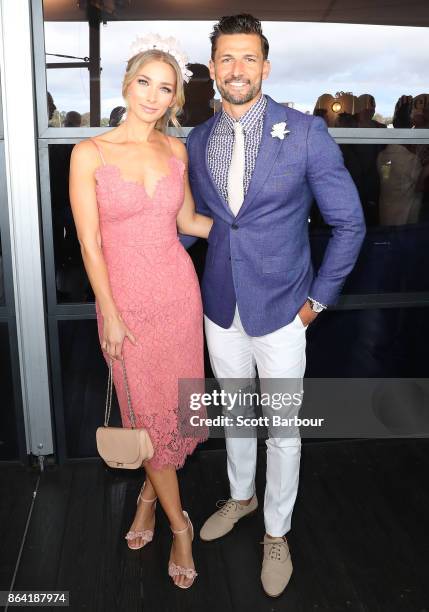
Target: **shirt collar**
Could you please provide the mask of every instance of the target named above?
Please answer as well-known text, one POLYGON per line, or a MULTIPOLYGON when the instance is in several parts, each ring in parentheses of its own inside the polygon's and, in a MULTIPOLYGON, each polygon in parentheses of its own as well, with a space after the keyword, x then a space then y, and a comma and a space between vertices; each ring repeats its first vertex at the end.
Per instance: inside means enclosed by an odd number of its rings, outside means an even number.
MULTIPOLYGON (((263 118, 267 103, 266 97, 262 94, 258 99, 239 120, 245 133, 248 133, 253 130, 259 121, 263 118)), ((229 128, 229 131, 233 131, 235 121, 224 109, 222 112, 221 122, 225 128, 229 128)))

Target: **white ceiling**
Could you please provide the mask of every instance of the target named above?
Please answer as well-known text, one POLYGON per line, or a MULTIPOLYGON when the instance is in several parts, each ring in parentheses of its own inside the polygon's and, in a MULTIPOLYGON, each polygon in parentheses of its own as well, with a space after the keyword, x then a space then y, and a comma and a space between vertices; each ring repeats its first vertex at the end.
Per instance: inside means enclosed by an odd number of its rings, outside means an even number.
POLYGON ((79 0, 44 0, 44 15, 46 21, 86 21, 86 5, 90 2, 106 7, 103 18, 107 20, 132 21, 155 20, 207 20, 214 21, 224 15, 248 12, 265 21, 287 21, 328 22, 429 27, 429 0, 244 0, 79 0))

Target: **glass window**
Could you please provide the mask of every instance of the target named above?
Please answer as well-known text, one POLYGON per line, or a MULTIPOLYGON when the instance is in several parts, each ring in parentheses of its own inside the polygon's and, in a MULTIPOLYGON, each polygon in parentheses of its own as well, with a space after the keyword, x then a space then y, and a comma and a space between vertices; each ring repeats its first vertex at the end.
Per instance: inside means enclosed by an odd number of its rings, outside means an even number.
MULTIPOLYGON (((429 145, 397 144, 353 144, 340 144, 345 164, 358 190, 364 213, 367 226, 399 226, 429 222, 429 145)), ((315 207, 312 214, 313 228, 324 224, 319 213, 315 207)))
MULTIPOLYGON (((375 144, 342 144, 341 148, 346 166, 358 190, 367 226, 367 234, 356 265, 343 288, 344 294, 429 291, 429 275, 420 273, 429 267, 429 258, 426 246, 429 239, 429 145, 375 144)), ((310 217, 310 231, 313 257, 316 270, 321 262, 330 232, 314 202, 310 217)))
POLYGON ((0 323, 0 395, 1 399, 0 422, 0 460, 14 460, 18 458, 19 454, 17 438, 15 407, 10 349, 8 323, 0 323))
POLYGON ((79 69, 71 71, 70 69, 58 69, 48 71, 47 85, 48 87, 48 109, 49 127, 90 127, 89 106, 90 108, 88 92, 85 89, 85 83, 88 79, 87 70, 83 70, 79 69), (74 95, 62 95, 58 93, 62 91, 65 92, 63 85, 66 82, 73 85, 74 95))
POLYGON ((74 144, 66 145, 49 145, 50 180, 52 215, 53 244, 54 250, 55 278, 57 293, 57 302, 62 303, 73 302, 82 303, 94 301, 94 296, 84 268, 69 199, 69 170, 71 154, 74 144))
MULTIPOLYGON (((270 43, 271 74, 264 84, 264 91, 278 101, 306 113, 321 115, 331 127, 429 127, 429 97, 426 76, 426 56, 421 50, 426 47, 428 28, 333 23, 265 22, 262 27, 270 43)), ((84 68, 48 68, 48 89, 58 110, 50 125, 64 125, 66 114, 72 111, 81 115, 82 125, 87 125, 90 109, 90 79, 98 88, 101 99, 100 105, 95 96, 91 105, 101 112, 97 125, 113 125, 118 111, 111 117, 113 111, 124 104, 121 94, 121 83, 130 45, 136 36, 156 32, 164 36, 175 36, 184 46, 190 62, 204 66, 195 69, 195 81, 187 93, 197 101, 198 110, 184 115, 182 125, 195 125, 210 116, 219 106, 219 93, 213 101, 212 85, 206 71, 210 52, 208 36, 215 21, 150 21, 143 7, 135 7, 128 3, 104 3, 104 12, 92 11, 92 23, 103 23, 91 27, 94 52, 88 46, 89 35, 88 18, 78 2, 74 9, 63 10, 50 0, 44 0, 45 18, 45 46, 47 55, 47 63, 87 62, 84 68), (88 58, 93 55, 90 62, 97 62, 96 51, 100 42, 100 66, 94 63, 90 74, 88 58)), ((65 124, 72 125, 80 119, 74 113, 65 124)))
POLYGON ((377 155, 376 162, 377 173, 379 181, 379 203, 378 220, 379 224, 384 226, 391 225, 397 226, 422 222, 429 222, 429 145, 421 145, 389 144, 382 149, 377 155))
POLYGON ((426 348, 429 331, 429 308, 398 308, 332 311, 328 311, 310 326, 307 337, 307 355, 306 378, 427 378, 429 374, 429 365, 426 356, 426 348))
MULTIPOLYGON (((72 321, 58 321, 58 327, 64 407, 64 413, 67 449, 67 456, 72 458, 97 456, 95 433, 97 428, 104 423, 104 418, 108 373, 108 369, 101 352, 98 336, 96 320, 74 320, 72 321)), ((119 427, 121 423, 115 393, 113 393, 110 425, 119 427)))
MULTIPOLYGON (((420 272, 429 269, 429 252, 426 246, 429 240, 429 145, 385 145, 371 144, 365 145, 347 144, 341 146, 345 162, 359 192, 367 225, 367 235, 355 268, 348 278, 343 290, 345 294, 420 291, 429 291, 429 275, 420 272)), ((83 264, 68 196, 68 180, 70 156, 73 145, 49 145, 53 239, 55 263, 55 275, 58 303, 86 303, 95 301, 83 264)), ((309 227, 315 268, 319 268, 330 234, 330 230, 314 202, 311 210, 309 227)), ((200 278, 204 265, 206 244, 201 240, 189 251, 200 278)))
POLYGON ((88 70, 89 62, 89 48, 88 44, 89 36, 88 22, 69 22, 45 22, 45 37, 46 65, 48 100, 48 113, 49 127, 70 127, 89 126, 89 112, 90 102, 88 70))
MULTIPOLYGON (((429 291, 429 276, 426 272, 429 268, 429 256, 427 248, 429 233, 429 224, 416 224, 397 227, 377 227, 369 228, 354 268, 348 277, 342 291, 343 294, 371 294, 396 292, 400 293, 429 291)), ((317 229, 310 236, 313 262, 316 271, 320 265, 330 236, 329 230, 317 229)))

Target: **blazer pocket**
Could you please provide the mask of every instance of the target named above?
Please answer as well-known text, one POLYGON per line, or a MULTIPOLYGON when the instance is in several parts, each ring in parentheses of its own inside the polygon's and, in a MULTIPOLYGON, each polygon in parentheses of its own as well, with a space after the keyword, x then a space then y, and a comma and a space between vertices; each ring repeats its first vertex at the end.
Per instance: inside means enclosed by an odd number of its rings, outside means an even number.
POLYGON ((296 266, 291 266, 289 258, 284 256, 263 256, 262 266, 262 270, 263 274, 269 274, 290 272, 296 269, 296 266))
POLYGON ((287 163, 283 167, 274 169, 272 174, 272 178, 275 179, 281 178, 290 175, 299 175, 304 173, 304 166, 302 162, 298 161, 299 162, 287 163))
POLYGON ((286 168, 282 174, 276 174, 271 176, 271 184, 275 192, 283 194, 287 190, 294 186, 298 183, 304 180, 305 177, 302 165, 300 164, 295 164, 290 168, 286 168))

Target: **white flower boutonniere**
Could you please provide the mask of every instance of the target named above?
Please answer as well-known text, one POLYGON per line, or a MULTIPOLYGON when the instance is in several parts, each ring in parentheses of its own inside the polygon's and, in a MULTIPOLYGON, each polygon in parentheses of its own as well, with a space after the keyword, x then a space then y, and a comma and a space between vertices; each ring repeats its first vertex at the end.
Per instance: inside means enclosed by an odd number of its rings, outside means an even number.
POLYGON ((279 122, 281 123, 274 124, 272 127, 271 136, 274 138, 278 138, 282 140, 290 133, 290 130, 287 130, 286 127, 287 126, 286 122, 279 122))

